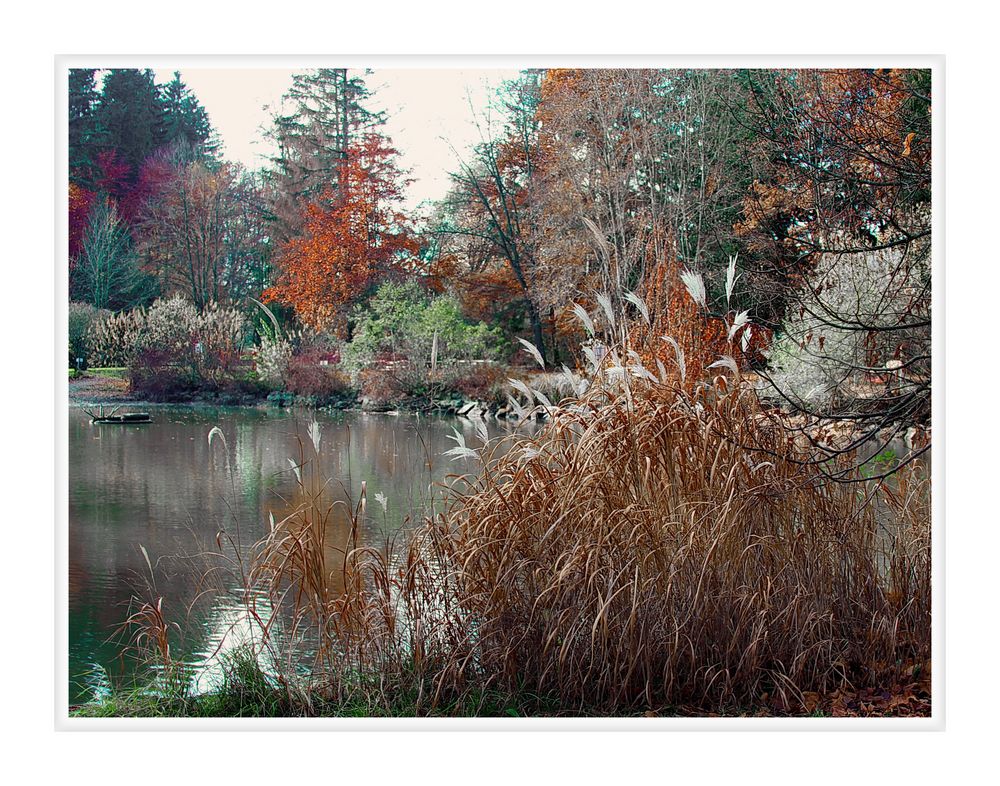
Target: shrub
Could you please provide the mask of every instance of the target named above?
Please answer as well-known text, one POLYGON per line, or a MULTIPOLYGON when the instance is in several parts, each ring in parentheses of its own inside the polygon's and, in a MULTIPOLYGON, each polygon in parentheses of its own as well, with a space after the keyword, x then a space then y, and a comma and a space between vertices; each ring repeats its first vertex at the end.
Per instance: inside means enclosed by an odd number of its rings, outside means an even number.
POLYGON ((87 335, 92 359, 101 366, 128 366, 132 388, 158 398, 188 388, 217 387, 244 380, 239 366, 246 337, 246 319, 237 309, 212 303, 200 314, 191 302, 180 296, 155 301, 149 308, 120 313, 92 323, 87 335))
POLYGON ((507 400, 506 371, 500 366, 490 363, 451 363, 432 370, 421 364, 412 363, 405 360, 384 360, 373 367, 361 371, 358 375, 360 394, 374 406, 394 406, 406 401, 410 404, 430 404, 436 400, 457 398, 477 400, 499 407, 507 400))
POLYGON ((129 367, 133 388, 158 397, 166 396, 187 388, 218 388, 233 381, 245 338, 246 323, 243 315, 235 309, 213 303, 200 313, 191 302, 179 296, 158 300, 145 312, 134 355, 129 367))
POLYGON ((321 365, 319 360, 314 354, 292 356, 285 371, 284 382, 285 389, 301 397, 312 399, 316 405, 321 406, 332 403, 351 400, 354 396, 349 377, 338 367, 329 365, 321 365))
POLYGON ((77 358, 82 358, 85 366, 89 365, 91 328, 98 322, 106 319, 111 315, 110 311, 99 309, 87 303, 71 302, 68 309, 69 365, 75 367, 77 358))
POLYGON ((156 401, 188 396, 199 388, 198 382, 190 370, 182 367, 166 365, 148 365, 141 363, 129 367, 129 383, 131 391, 156 401))
POLYGON ((143 310, 138 309, 128 312, 121 312, 91 323, 87 336, 91 364, 102 367, 119 367, 130 366, 134 361, 142 339, 142 334, 145 329, 145 314, 143 310))
POLYGON ((335 365, 341 363, 343 350, 343 341, 335 335, 329 333, 308 331, 298 336, 296 354, 305 357, 309 357, 317 362, 324 361, 328 364, 335 365))
MULTIPOLYGON (((276 393, 283 393, 310 399, 317 405, 322 405, 353 400, 355 395, 350 378, 340 365, 342 342, 334 336, 322 333, 309 332, 305 334, 292 334, 285 336, 274 334, 266 334, 254 354, 256 373, 260 381, 276 393)), ((275 396, 275 401, 285 401, 275 396)))
POLYGON ((384 368, 368 368, 361 370, 358 374, 359 393, 369 406, 380 407, 391 407, 396 405, 408 396, 413 387, 404 383, 396 371, 390 371, 384 368))
POLYGON ((196 346, 198 342, 199 315, 194 305, 183 297, 175 296, 169 299, 156 300, 145 313, 136 349, 134 365, 153 369, 168 365, 179 365, 193 370, 196 364, 196 346))
POLYGON ((202 376, 225 377, 231 374, 239 363, 247 335, 247 323, 244 315, 234 308, 223 307, 213 302, 200 313, 196 325, 196 363, 202 376))
POLYGON ((454 393, 461 398, 485 402, 494 407, 500 407, 505 403, 508 392, 507 383, 507 370, 498 364, 490 363, 468 363, 445 367, 441 373, 443 387, 445 391, 454 393))
POLYGON ((456 360, 486 359, 493 360, 501 357, 505 346, 500 331, 479 323, 474 324, 464 320, 457 300, 448 296, 429 297, 415 281, 402 284, 388 283, 382 285, 364 309, 360 308, 355 312, 356 325, 353 339, 345 349, 344 358, 349 368, 355 371, 375 364, 381 355, 405 357, 415 364, 431 365, 433 355, 437 363, 445 364, 456 360))

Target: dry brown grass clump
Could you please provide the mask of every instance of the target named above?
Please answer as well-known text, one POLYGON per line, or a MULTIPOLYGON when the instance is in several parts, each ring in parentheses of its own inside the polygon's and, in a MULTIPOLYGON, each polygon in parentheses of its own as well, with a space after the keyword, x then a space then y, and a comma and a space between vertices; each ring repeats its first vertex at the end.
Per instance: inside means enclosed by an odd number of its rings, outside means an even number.
POLYGON ((439 678, 439 687, 461 688, 459 676, 502 691, 528 691, 556 698, 563 709, 603 707, 610 711, 681 705, 706 711, 771 706, 801 709, 809 694, 889 684, 930 657, 930 569, 928 487, 914 466, 887 484, 825 482, 817 467, 804 461, 783 427, 760 410, 755 393, 736 378, 720 379, 689 394, 669 384, 642 379, 618 387, 597 385, 579 401, 566 403, 542 431, 508 451, 430 527, 429 536, 443 556, 449 587, 460 609, 452 620, 470 631, 461 653, 451 653, 455 668, 439 678))
POLYGON ((443 558, 420 537, 404 543, 365 544, 361 532, 370 516, 368 491, 363 481, 356 500, 347 488, 327 477, 321 464, 320 427, 314 421, 296 459, 289 459, 296 480, 295 493, 279 517, 272 515, 269 533, 251 548, 244 580, 247 611, 259 635, 254 643, 256 660, 266 667, 294 705, 311 710, 317 702, 390 711, 404 693, 416 714, 429 707, 430 676, 446 670, 445 653, 458 652, 458 642, 449 639, 458 629, 443 596, 437 568, 443 558))

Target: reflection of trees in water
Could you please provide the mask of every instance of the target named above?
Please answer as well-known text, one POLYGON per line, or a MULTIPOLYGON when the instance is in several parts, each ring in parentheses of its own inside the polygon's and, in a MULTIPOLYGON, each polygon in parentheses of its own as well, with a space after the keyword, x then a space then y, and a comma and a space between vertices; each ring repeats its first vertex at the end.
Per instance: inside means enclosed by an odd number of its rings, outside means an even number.
MULTIPOLYGON (((205 586, 200 580, 207 566, 203 554, 219 550, 214 539, 221 528, 233 530, 238 519, 244 551, 267 533, 269 511, 279 520, 293 498, 295 481, 287 458, 299 455, 299 439, 307 441, 311 416, 249 409, 227 410, 166 408, 153 410, 154 423, 141 426, 92 426, 82 410, 69 410, 69 573, 70 679, 97 663, 117 674, 116 646, 106 641, 127 614, 128 600, 144 587, 145 564, 138 547, 144 545, 156 567, 157 594, 163 596, 166 613, 185 628, 185 639, 177 645, 178 656, 202 658, 216 646, 219 632, 234 607, 232 598, 217 588, 199 600, 187 621, 188 608, 205 586), (206 434, 217 424, 226 436, 230 469, 218 442, 210 451, 206 434)), ((360 542, 380 548, 398 532, 408 516, 417 521, 429 497, 429 486, 451 473, 473 470, 472 466, 441 457, 451 445, 446 437, 456 421, 425 418, 355 415, 332 419, 319 414, 323 432, 318 470, 329 480, 329 499, 356 503, 364 480, 368 489, 368 512, 359 533, 360 542), (375 501, 375 494, 385 495, 386 509, 375 501)), ((346 506, 340 505, 328 524, 325 552, 330 563, 341 559, 349 528, 346 506)), ((71 688, 71 700, 87 698, 71 688)))

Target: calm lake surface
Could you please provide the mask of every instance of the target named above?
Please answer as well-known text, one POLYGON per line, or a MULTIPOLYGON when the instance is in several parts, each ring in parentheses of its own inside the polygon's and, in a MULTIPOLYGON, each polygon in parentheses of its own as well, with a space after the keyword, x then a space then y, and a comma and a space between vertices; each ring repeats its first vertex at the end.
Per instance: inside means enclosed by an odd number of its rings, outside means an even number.
MULTIPOLYGON (((107 691, 108 679, 128 674, 129 664, 121 660, 114 634, 128 613, 129 600, 138 593, 147 598, 163 597, 163 615, 182 624, 184 631, 172 645, 172 655, 191 663, 206 662, 218 646, 233 617, 234 603, 222 592, 200 597, 208 550, 217 551, 216 534, 223 528, 235 534, 237 521, 243 550, 266 534, 270 513, 278 520, 289 511, 297 484, 289 460, 314 455, 309 432, 314 413, 276 409, 145 406, 135 408, 152 413, 153 423, 145 425, 91 425, 88 414, 72 406, 69 412, 69 702, 84 702, 107 691), (147 589, 150 572, 140 546, 145 548, 153 567, 154 590, 147 589), (208 433, 217 425, 226 439, 209 444, 208 433)), ((362 540, 381 547, 418 519, 433 499, 439 504, 444 491, 434 485, 450 474, 475 471, 473 463, 448 459, 442 454, 456 444, 446 437, 458 427, 470 445, 477 444, 473 423, 466 420, 350 413, 336 415, 314 414, 321 428, 319 470, 330 479, 333 496, 356 502, 366 481, 368 508, 362 540), (376 492, 386 497, 385 511, 375 498, 376 492)), ((348 529, 346 514, 338 526, 348 529)))

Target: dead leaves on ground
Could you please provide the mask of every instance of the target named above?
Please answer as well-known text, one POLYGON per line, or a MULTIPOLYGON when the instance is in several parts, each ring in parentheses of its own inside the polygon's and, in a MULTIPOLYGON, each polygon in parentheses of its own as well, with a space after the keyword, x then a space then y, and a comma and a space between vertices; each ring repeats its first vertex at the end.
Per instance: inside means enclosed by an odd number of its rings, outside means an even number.
POLYGON ((757 707, 736 709, 723 712, 709 712, 693 706, 677 707, 667 714, 648 710, 644 717, 665 717, 669 715, 690 717, 931 717, 931 670, 929 662, 910 666, 901 673, 901 680, 884 686, 859 689, 844 687, 826 694, 807 690, 795 699, 787 695, 763 693, 757 707))

